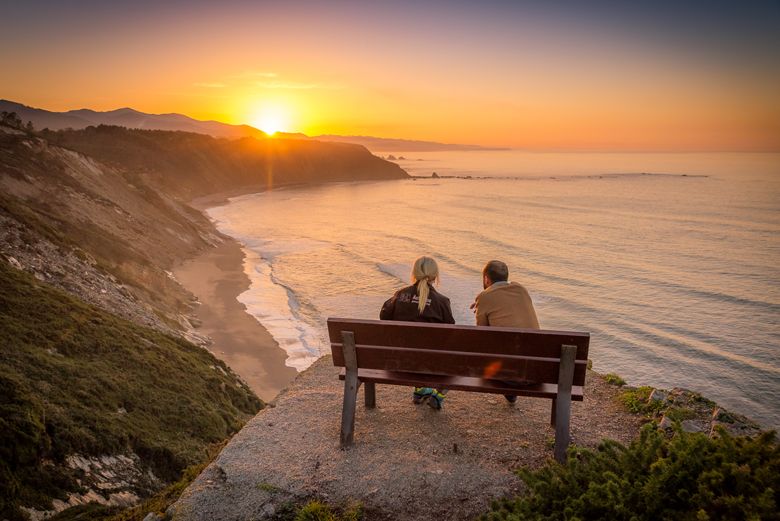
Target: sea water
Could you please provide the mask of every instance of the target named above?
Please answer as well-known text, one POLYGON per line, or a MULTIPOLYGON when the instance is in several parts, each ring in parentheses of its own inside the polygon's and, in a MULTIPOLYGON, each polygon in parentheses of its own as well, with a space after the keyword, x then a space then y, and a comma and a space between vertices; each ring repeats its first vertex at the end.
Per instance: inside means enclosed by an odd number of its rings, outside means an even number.
POLYGON ((450 298, 457 323, 474 324, 474 316, 468 308, 481 288, 481 270, 486 261, 499 258, 509 265, 511 278, 530 290, 542 328, 591 332, 590 356, 597 371, 618 373, 631 384, 689 388, 774 428, 780 427, 780 156, 776 154, 539 154, 511 151, 486 152, 392 153, 409 173, 427 178, 376 182, 327 184, 302 188, 277 189, 232 199, 229 204, 207 211, 220 230, 243 242, 251 288, 238 298, 288 352, 287 364, 301 371, 329 350, 325 321, 328 316, 376 319, 383 301, 409 282, 411 263, 421 254, 437 258, 441 271, 440 291, 450 298))

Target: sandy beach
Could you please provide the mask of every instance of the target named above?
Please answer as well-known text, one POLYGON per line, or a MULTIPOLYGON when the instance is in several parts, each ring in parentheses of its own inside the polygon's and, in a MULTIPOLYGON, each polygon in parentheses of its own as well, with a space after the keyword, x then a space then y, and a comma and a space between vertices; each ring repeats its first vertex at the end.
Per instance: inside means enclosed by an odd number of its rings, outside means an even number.
POLYGON ((174 270, 177 280, 201 302, 193 314, 200 322, 198 329, 199 333, 209 336, 213 342, 209 349, 219 358, 225 361, 238 375, 242 377, 257 395, 266 402, 271 400, 292 381, 296 374, 296 370, 285 365, 286 354, 263 326, 246 312, 246 307, 235 299, 250 286, 250 280, 244 272, 243 264, 244 254, 238 242, 228 239, 218 247, 187 261, 174 270))

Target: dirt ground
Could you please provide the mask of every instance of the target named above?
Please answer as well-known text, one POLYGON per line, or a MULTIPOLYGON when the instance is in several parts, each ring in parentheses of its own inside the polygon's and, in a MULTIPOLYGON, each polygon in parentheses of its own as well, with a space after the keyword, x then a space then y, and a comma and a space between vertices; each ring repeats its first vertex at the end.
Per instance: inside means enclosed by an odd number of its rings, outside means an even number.
MULTIPOLYGON (((434 519, 470 519, 489 508, 490 500, 519 492, 523 484, 512 471, 521 466, 537 468, 552 457, 553 430, 549 423, 551 400, 520 398, 514 407, 501 396, 452 391, 447 397, 443 411, 411 403, 411 389, 395 386, 377 386, 377 408, 372 410, 362 407, 362 388, 359 397, 354 448, 344 451, 338 446, 343 387, 329 356, 299 375, 291 387, 278 397, 274 406, 263 410, 239 432, 217 458, 184 493, 174 508, 174 520, 229 520, 272 519, 286 503, 319 499, 335 506, 361 501, 369 519, 429 520, 434 519)), ((615 398, 620 390, 605 383, 599 375, 589 372, 584 402, 573 402, 572 442, 584 446, 594 446, 605 437, 629 443, 638 433, 642 419, 627 413, 615 398)))

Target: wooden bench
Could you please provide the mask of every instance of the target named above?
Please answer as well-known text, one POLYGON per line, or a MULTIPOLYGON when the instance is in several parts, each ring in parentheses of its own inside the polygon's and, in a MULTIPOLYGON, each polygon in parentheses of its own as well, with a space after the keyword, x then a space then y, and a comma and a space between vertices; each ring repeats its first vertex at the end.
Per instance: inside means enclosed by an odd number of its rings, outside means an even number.
POLYGON ((582 401, 587 364, 589 341, 589 333, 390 321, 329 318, 327 322, 334 366, 343 368, 340 378, 345 381, 340 442, 343 448, 352 445, 357 392, 360 385, 365 384, 365 406, 375 408, 375 387, 376 383, 410 386, 440 387, 455 390, 546 398, 552 400, 551 423, 555 428, 555 458, 564 462, 570 438, 569 428, 571 400, 582 401))

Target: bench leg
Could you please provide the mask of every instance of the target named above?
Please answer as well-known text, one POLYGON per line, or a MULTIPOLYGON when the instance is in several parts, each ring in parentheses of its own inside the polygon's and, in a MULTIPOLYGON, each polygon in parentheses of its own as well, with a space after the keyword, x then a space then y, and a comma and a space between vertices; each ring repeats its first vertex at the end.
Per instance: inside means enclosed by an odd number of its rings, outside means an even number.
POLYGON ((552 399, 551 412, 550 425, 553 427, 557 426, 556 425, 556 399, 554 398, 552 399))
POLYGON ((575 362, 577 347, 569 345, 563 345, 561 349, 561 354, 558 385, 558 394, 555 400, 555 438, 554 455, 556 460, 561 463, 564 463, 566 459, 566 453, 570 440, 571 391, 573 380, 575 362))
POLYGON ((365 382, 364 392, 365 402, 365 406, 368 408, 376 408, 375 382, 365 382))
POLYGON ((340 439, 340 444, 342 448, 347 448, 353 444, 356 405, 357 393, 359 385, 357 373, 356 351, 355 347, 354 334, 351 332, 342 331, 343 350, 346 368, 340 439))

